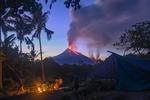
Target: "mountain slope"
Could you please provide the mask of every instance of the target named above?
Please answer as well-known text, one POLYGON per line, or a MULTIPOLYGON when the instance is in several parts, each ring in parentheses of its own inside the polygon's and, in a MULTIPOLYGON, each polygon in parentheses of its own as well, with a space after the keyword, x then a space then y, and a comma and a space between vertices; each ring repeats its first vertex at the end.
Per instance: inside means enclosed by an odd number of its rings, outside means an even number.
POLYGON ((61 65, 66 64, 78 64, 76 65, 83 64, 91 64, 91 65, 95 63, 90 59, 82 54, 77 52, 70 49, 66 49, 64 52, 54 57, 53 56, 54 61, 61 65))

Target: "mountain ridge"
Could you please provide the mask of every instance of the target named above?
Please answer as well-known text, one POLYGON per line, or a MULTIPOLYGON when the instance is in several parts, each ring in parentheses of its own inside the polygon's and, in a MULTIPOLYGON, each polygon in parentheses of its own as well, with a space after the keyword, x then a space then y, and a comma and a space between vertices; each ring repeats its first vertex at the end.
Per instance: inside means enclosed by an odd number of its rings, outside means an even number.
POLYGON ((75 64, 79 65, 82 64, 86 64, 93 65, 94 63, 91 59, 80 53, 76 51, 72 50, 68 48, 65 50, 65 51, 58 55, 53 57, 54 61, 61 65, 68 64, 75 64))

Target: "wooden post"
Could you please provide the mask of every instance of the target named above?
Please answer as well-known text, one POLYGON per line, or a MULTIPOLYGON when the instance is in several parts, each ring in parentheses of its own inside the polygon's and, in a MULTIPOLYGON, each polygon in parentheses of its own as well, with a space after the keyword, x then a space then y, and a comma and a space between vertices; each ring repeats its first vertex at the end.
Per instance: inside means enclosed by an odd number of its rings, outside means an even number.
POLYGON ((2 73, 2 60, 0 58, 0 89, 4 88, 3 87, 3 84, 2 83, 3 81, 2 76, 3 78, 2 73))

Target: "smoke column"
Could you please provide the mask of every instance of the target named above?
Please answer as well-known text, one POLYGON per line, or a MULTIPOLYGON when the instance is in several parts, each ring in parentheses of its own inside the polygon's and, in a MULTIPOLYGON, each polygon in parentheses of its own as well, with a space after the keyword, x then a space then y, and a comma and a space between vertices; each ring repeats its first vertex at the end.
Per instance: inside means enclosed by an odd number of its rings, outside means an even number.
POLYGON ((69 46, 72 46, 75 50, 78 46, 78 44, 76 44, 76 41, 78 41, 78 38, 84 39, 86 43, 89 48, 100 48, 102 49, 107 47, 111 47, 114 42, 116 42, 121 33, 128 29, 134 24, 141 21, 150 20, 150 15, 149 10, 150 8, 149 3, 150 5, 150 0, 96 0, 96 3, 82 8, 76 11, 72 11, 71 14, 72 21, 70 24, 70 28, 67 34, 68 36, 68 40, 69 46))

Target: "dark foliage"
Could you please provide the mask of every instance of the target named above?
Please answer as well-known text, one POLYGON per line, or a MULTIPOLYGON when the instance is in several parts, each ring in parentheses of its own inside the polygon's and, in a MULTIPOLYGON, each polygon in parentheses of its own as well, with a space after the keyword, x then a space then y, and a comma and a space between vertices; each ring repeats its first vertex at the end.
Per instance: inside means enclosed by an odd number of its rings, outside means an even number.
POLYGON ((22 54, 21 57, 17 46, 16 47, 14 41, 15 39, 14 34, 6 38, 6 40, 1 44, 3 44, 1 49, 4 54, 5 54, 5 58, 6 58, 3 63, 3 73, 4 89, 5 87, 7 91, 9 84, 10 86, 10 83, 14 82, 14 85, 12 86, 16 86, 13 88, 17 88, 16 85, 17 82, 20 85, 22 85, 26 83, 32 82, 32 79, 34 79, 33 75, 31 71, 31 66, 29 65, 33 62, 31 62, 31 57, 29 55, 25 54, 22 54))
POLYGON ((35 0, 0 0, 0 12, 3 16, 4 13, 6 13, 6 9, 9 8, 10 9, 10 13, 12 17, 16 16, 17 15, 23 14, 24 12, 28 11, 32 13, 33 13, 38 10, 42 9, 42 5, 35 0))
POLYGON ((126 50, 124 51, 128 51, 130 50, 134 52, 136 54, 149 54, 150 50, 150 21, 145 21, 147 22, 136 23, 138 24, 133 25, 131 29, 128 30, 128 31, 121 35, 119 42, 118 42, 113 45, 120 47, 118 48, 122 48, 126 50))
MULTIPOLYGON (((66 7, 67 8, 73 8, 75 10, 79 9, 81 7, 80 2, 80 0, 64 0, 64 4, 66 7)), ((50 3, 49 8, 52 9, 53 4, 58 0, 49 0, 45 0, 46 5, 48 2, 49 1, 50 3)))
MULTIPOLYGON (((3 76, 5 87, 5 88, 11 85, 6 83, 14 83, 16 87, 16 82, 17 83, 21 85, 24 85, 32 83, 38 79, 40 77, 41 79, 41 76, 40 61, 36 60, 35 62, 35 58, 39 53, 36 52, 33 41, 28 37, 34 30, 36 34, 33 34, 33 37, 39 38, 41 34, 40 34, 43 29, 47 34, 47 38, 50 39, 52 34, 54 32, 46 28, 46 24, 48 17, 48 12, 43 13, 42 10, 42 5, 37 1, 39 0, 0 0, 0 52, 4 53, 5 57, 5 61, 3 63, 3 76), (22 42, 25 41, 28 46, 31 50, 30 53, 23 53, 22 50, 22 42), (20 45, 18 46, 16 45, 14 40, 16 39, 16 38, 20 40, 20 45), (17 34, 8 35, 7 32, 9 32, 12 31, 16 33, 17 34), (2 38, 2 33, 4 37, 4 39, 2 39, 2 38), (20 46, 20 49, 17 48, 20 46)), ((68 77, 71 78, 75 76, 72 74, 81 75, 85 76, 88 72, 88 69, 85 68, 85 70, 81 68, 82 69, 78 68, 82 66, 72 67, 77 65, 75 65, 59 66, 58 64, 54 62, 52 58, 46 58, 44 61, 44 67, 46 71, 46 73, 47 79, 52 78, 57 79, 55 78, 61 77, 67 80, 68 77), (67 73, 72 73, 68 75, 67 73)), ((67 8, 72 8, 76 10, 76 9, 80 8, 80 3, 79 5, 80 0, 67 0, 63 3, 65 4, 67 8)), ((57 0, 52 0, 50 6, 52 6, 52 4, 57 0)), ((49 2, 47 1, 49 0, 45 0, 45 3, 49 2)), ((41 55, 42 53, 41 48, 40 51, 41 55)))
POLYGON ((36 12, 34 11, 41 10, 42 8, 41 4, 34 0, 0 0, 0 46, 1 48, 2 38, 2 32, 4 36, 5 39, 7 36, 7 32, 9 31, 13 31, 17 33, 17 38, 21 40, 21 41, 23 40, 23 36, 26 34, 28 34, 32 31, 33 31, 31 23, 27 23, 30 21, 31 21, 29 16, 26 13, 32 14, 36 12))

